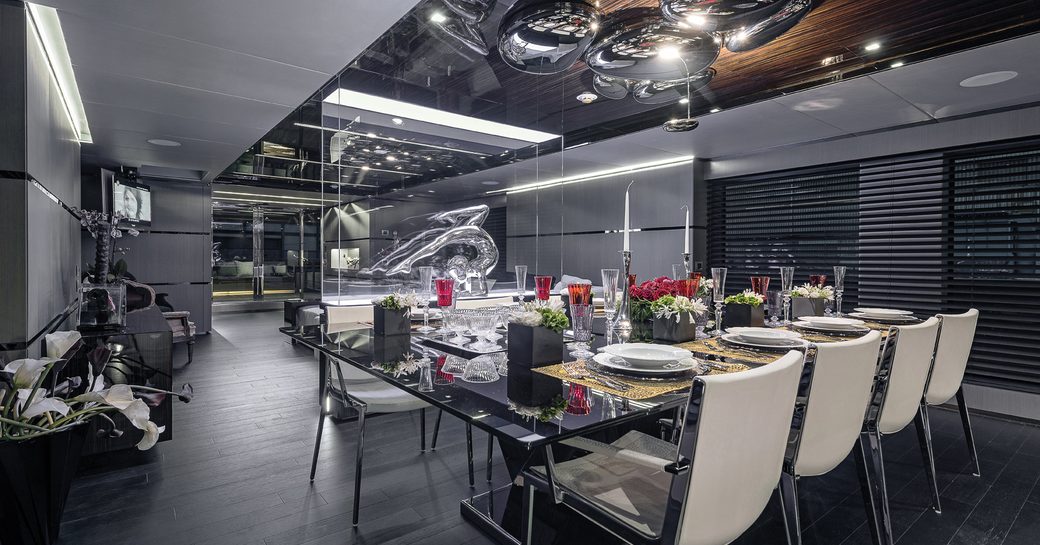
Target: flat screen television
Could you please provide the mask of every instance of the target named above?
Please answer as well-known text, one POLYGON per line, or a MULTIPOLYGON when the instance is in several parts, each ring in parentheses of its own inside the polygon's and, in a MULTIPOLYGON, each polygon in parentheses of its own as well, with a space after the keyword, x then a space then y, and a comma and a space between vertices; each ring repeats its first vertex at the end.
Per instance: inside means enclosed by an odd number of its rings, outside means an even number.
POLYGON ((124 180, 117 179, 113 182, 112 197, 112 212, 122 215, 130 224, 151 225, 151 196, 149 186, 128 182, 124 180))

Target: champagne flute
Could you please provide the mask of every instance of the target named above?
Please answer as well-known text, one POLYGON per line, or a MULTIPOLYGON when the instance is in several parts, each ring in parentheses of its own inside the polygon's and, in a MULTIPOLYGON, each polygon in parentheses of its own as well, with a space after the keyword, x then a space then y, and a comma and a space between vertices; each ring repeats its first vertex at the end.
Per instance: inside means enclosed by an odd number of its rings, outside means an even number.
POLYGON ((619 280, 619 269, 601 269, 601 275, 603 283, 604 311, 608 324, 611 323, 616 312, 618 280, 619 280))
POLYGON ((715 308, 715 330, 714 334, 717 336, 722 336, 722 310, 725 297, 725 284, 727 272, 727 268, 718 267, 711 269, 713 282, 713 300, 715 308))
POLYGON ((833 266, 834 274, 835 297, 836 315, 839 316, 843 316, 842 309, 842 300, 844 288, 844 280, 847 268, 844 266, 833 266))
POLYGON ((432 266, 420 266, 418 270, 420 278, 419 304, 423 311, 423 325, 418 330, 420 333, 427 334, 436 330, 429 325, 429 313, 430 299, 432 295, 432 282, 434 270, 432 266))
POLYGON ((517 289, 518 302, 523 303, 526 290, 526 280, 528 268, 527 265, 516 265, 515 270, 517 289))
POLYGON ((788 266, 780 266, 780 271, 782 295, 783 299, 784 325, 791 325, 790 316, 791 293, 793 289, 793 281, 795 268, 788 266))

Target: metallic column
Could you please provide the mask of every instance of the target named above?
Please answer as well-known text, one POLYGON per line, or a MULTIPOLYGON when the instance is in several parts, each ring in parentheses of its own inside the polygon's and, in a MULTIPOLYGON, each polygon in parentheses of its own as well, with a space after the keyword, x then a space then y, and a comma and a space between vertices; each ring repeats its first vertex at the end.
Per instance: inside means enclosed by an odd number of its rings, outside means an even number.
POLYGON ((258 301, 263 300, 264 292, 264 217, 263 208, 260 204, 253 207, 253 221, 252 225, 253 243, 253 277, 252 281, 253 289, 253 299, 258 301))
POLYGON ((305 256, 305 235, 304 231, 305 227, 305 218, 304 211, 300 210, 298 218, 299 222, 299 256, 297 270, 297 291, 302 299, 305 289, 305 256))

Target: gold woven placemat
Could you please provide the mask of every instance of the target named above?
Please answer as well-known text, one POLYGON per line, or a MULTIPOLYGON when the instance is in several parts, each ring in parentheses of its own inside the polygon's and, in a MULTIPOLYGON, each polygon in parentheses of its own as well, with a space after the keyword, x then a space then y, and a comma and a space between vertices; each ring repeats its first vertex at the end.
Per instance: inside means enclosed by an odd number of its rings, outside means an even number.
MULTIPOLYGON (((693 381, 692 377, 670 381, 661 381, 643 380, 627 377, 622 377, 612 374, 608 378, 628 385, 632 388, 624 392, 611 388, 593 380, 574 378, 565 370, 564 365, 569 366, 574 374, 581 375, 587 372, 584 362, 579 361, 536 368, 535 371, 569 382, 580 384, 620 397, 635 401, 649 399, 666 394, 689 389, 692 385, 693 381)), ((749 370, 748 366, 740 364, 726 364, 728 371, 710 370, 709 375, 721 374, 749 370)))
POLYGON ((743 362, 761 365, 770 363, 782 356, 784 352, 771 352, 740 348, 728 345, 715 338, 709 338, 678 344, 677 347, 691 351, 695 356, 709 357, 714 361, 719 361, 731 363, 738 362, 743 362))

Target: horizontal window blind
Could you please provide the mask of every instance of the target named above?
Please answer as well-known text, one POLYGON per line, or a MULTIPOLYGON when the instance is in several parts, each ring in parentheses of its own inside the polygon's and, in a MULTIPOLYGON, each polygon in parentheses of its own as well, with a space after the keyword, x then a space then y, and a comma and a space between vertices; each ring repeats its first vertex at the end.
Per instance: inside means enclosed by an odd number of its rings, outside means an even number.
POLYGON ((857 305, 906 308, 925 315, 979 308, 981 319, 968 372, 968 381, 1006 388, 1040 393, 1040 182, 1040 141, 1035 140, 889 157, 708 181, 708 257, 712 266, 728 266, 727 293, 749 288, 749 275, 767 273, 772 277, 771 289, 779 285, 778 265, 795 266, 797 285, 806 282, 809 274, 831 274, 832 265, 847 265, 845 311, 857 305))

